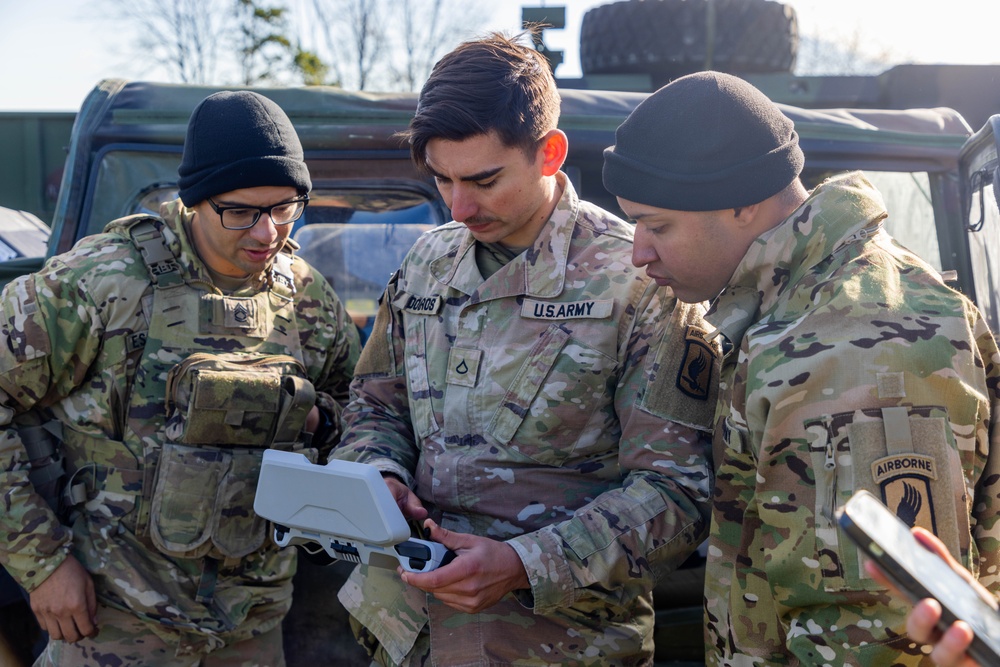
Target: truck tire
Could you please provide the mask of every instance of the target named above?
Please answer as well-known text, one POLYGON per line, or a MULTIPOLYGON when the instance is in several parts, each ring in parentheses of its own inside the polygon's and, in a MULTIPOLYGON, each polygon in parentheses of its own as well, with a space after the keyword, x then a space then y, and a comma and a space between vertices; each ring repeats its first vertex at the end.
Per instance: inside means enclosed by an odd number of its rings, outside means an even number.
POLYGON ((622 0, 590 9, 584 14, 580 36, 580 59, 583 74, 649 74, 657 88, 675 78, 697 71, 712 69, 733 74, 787 72, 794 66, 798 45, 798 29, 796 15, 792 7, 772 0, 622 0))

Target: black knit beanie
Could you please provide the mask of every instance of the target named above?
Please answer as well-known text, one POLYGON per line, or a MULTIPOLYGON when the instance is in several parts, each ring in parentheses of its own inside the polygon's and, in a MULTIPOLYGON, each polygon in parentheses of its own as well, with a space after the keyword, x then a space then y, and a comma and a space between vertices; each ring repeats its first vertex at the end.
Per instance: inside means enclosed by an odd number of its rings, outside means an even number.
POLYGON ((615 145, 604 150, 603 182, 609 192, 624 199, 659 208, 686 211, 721 210, 759 203, 784 189, 801 173, 804 159, 793 124, 767 97, 750 84, 737 77, 717 72, 698 72, 678 79, 663 87, 641 102, 615 132, 615 145))
POLYGON ((311 189, 310 176, 304 160, 302 147, 295 130, 285 113, 277 104, 262 95, 248 91, 222 91, 206 97, 193 111, 188 124, 182 161, 179 167, 179 195, 185 206, 192 207, 212 196, 239 189, 264 186, 292 186, 304 193, 311 189))

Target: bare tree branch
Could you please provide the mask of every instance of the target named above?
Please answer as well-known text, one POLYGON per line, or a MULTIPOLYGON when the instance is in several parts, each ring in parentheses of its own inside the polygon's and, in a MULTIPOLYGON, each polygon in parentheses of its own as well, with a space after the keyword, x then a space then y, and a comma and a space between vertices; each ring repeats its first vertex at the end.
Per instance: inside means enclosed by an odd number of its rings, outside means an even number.
POLYGON ((328 15, 328 3, 323 0, 313 0, 312 7, 316 15, 316 22, 321 28, 326 45, 331 54, 327 60, 338 84, 342 86, 345 79, 341 63, 345 61, 340 56, 341 50, 335 23, 331 15, 328 15))
POLYGON ((795 70, 798 75, 871 75, 880 73, 901 60, 890 48, 883 47, 877 51, 868 50, 871 42, 858 28, 849 34, 840 36, 826 35, 822 37, 817 34, 801 36, 795 70))
POLYGON ((131 26, 129 32, 138 35, 135 45, 135 55, 138 60, 163 67, 181 82, 201 84, 214 82, 220 43, 226 43, 222 25, 225 13, 218 0, 130 0, 126 2, 106 0, 114 18, 131 26))
POLYGON ((438 58, 463 40, 473 37, 489 16, 490 8, 482 3, 459 0, 311 0, 316 19, 312 24, 321 26, 325 43, 323 53, 345 88, 399 90, 415 90, 420 87, 438 58))
POLYGON ((311 84, 324 83, 359 90, 416 90, 421 86, 438 58, 464 39, 472 38, 487 19, 491 8, 481 3, 458 0, 312 0, 295 4, 298 12, 310 15, 293 17, 283 4, 289 0, 93 0, 107 6, 119 20, 128 24, 128 33, 140 35, 129 60, 156 66, 168 72, 168 79, 186 83, 283 83, 298 79, 311 84), (313 37, 306 43, 294 26, 307 26, 313 37))

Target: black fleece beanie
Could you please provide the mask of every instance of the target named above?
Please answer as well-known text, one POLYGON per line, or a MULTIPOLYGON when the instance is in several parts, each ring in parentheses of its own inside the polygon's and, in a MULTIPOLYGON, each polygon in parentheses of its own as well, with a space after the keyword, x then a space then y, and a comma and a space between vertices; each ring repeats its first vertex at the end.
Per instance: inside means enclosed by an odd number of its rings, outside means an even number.
POLYGON ((604 150, 603 182, 609 192, 624 199, 659 208, 686 211, 721 210, 759 203, 783 190, 802 172, 804 159, 793 124, 766 96, 750 84, 735 76, 708 71, 682 77, 661 88, 640 103, 616 131, 615 145, 604 150))
POLYGON ((188 124, 182 161, 179 167, 179 195, 185 206, 192 207, 210 197, 239 189, 264 186, 293 186, 303 194, 311 190, 311 179, 304 160, 302 147, 294 128, 283 110, 270 99, 251 91, 222 91, 206 97, 193 111, 188 124))

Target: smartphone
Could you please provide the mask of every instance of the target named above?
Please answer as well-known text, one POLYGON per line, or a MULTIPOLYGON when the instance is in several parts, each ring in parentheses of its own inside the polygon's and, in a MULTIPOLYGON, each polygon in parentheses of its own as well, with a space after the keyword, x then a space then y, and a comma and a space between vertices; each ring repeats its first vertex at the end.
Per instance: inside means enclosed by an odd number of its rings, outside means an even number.
POLYGON ((967 653, 982 665, 1000 665, 1000 614, 964 579, 944 560, 921 545, 911 533, 909 527, 886 507, 877 497, 865 490, 858 490, 837 513, 837 519, 842 529, 887 575, 913 602, 926 598, 935 598, 944 610, 938 627, 943 631, 956 620, 964 620, 972 629, 975 635, 967 653))

